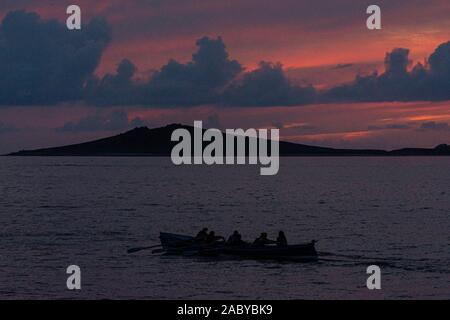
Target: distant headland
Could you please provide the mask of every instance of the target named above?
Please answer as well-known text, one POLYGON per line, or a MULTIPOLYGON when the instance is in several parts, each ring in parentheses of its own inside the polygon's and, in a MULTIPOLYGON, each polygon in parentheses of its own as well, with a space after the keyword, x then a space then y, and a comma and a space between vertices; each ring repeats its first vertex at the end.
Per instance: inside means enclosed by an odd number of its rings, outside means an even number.
MULTIPOLYGON (((57 147, 32 150, 24 150, 8 154, 7 156, 170 156, 172 149, 177 142, 171 140, 171 136, 173 131, 179 128, 183 128, 193 132, 194 128, 190 126, 178 124, 171 124, 166 126, 157 128, 150 129, 146 127, 139 127, 118 135, 83 143, 57 147)), ((341 149, 313 146, 288 142, 280 141, 279 146, 279 152, 280 156, 450 156, 450 145, 442 144, 434 148, 406 148, 389 151, 372 149, 341 149)))

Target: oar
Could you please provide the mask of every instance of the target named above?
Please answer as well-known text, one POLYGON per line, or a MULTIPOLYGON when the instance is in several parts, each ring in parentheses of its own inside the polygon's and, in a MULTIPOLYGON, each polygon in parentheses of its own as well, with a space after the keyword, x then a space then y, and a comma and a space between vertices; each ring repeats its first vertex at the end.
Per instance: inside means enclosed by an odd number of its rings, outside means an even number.
POLYGON ((159 247, 161 247, 161 245, 152 245, 154 246, 140 247, 132 248, 127 250, 128 253, 132 253, 137 252, 143 250, 159 247))
MULTIPOLYGON (((198 248, 196 249, 182 251, 182 255, 191 256, 195 255, 202 251, 214 250, 216 249, 206 248, 198 248)), ((153 254, 163 253, 167 251, 166 249, 162 248, 160 249, 156 249, 152 251, 152 255, 153 254)), ((188 248, 189 248, 193 245, 191 244, 189 245, 176 247, 176 249, 181 250, 188 248)))

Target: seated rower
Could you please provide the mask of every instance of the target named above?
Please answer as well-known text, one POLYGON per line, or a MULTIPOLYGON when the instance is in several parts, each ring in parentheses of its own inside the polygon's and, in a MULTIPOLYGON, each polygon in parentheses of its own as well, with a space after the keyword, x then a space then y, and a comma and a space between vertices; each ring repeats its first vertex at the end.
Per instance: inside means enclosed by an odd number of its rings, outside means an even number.
POLYGON ((206 242, 208 235, 208 228, 204 227, 201 231, 200 230, 194 239, 195 242, 206 242))
POLYGON ((253 245, 258 246, 263 246, 268 244, 272 244, 276 243, 276 242, 267 238, 267 233, 263 232, 265 233, 261 233, 261 234, 253 243, 253 245))
POLYGON ((214 231, 209 231, 211 232, 207 235, 206 242, 207 243, 212 243, 216 242, 220 240, 225 241, 225 238, 221 236, 216 236, 214 231))
POLYGON ((279 233, 276 241, 277 245, 277 246, 282 247, 286 246, 288 245, 286 236, 285 235, 283 231, 279 231, 279 233))
POLYGON ((241 233, 240 235, 238 231, 234 231, 232 235, 228 238, 227 243, 227 245, 235 246, 244 244, 245 243, 242 239, 241 233))

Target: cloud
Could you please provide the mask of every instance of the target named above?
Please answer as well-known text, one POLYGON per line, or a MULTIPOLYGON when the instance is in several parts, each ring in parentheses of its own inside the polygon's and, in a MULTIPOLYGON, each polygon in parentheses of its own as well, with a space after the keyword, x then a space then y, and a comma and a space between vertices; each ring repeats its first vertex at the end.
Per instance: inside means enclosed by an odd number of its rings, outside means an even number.
POLYGON ((354 64, 350 63, 346 63, 342 64, 337 64, 337 65, 332 68, 334 69, 342 69, 349 68, 354 66, 354 64))
POLYGON ((198 51, 194 53, 190 62, 184 64, 171 60, 159 70, 146 82, 139 82, 132 79, 136 71, 135 67, 129 60, 124 60, 119 64, 115 75, 107 74, 101 79, 92 79, 87 87, 87 101, 99 106, 112 105, 178 106, 192 106, 206 104, 217 104, 229 106, 274 106, 281 105, 285 106, 311 103, 315 97, 315 90, 311 87, 304 87, 293 85, 287 77, 281 65, 268 62, 261 62, 258 68, 249 72, 245 72, 239 62, 230 59, 223 40, 219 37, 215 39, 204 37, 197 41, 198 51))
POLYGON ((139 103, 142 92, 142 87, 133 81, 133 77, 137 69, 132 62, 127 59, 123 59, 118 65, 115 75, 109 74, 105 75, 101 80, 96 77, 91 77, 87 83, 85 91, 85 98, 87 102, 99 106, 130 105, 139 103))
POLYGON ((429 79, 428 88, 429 92, 433 94, 435 99, 444 100, 450 98, 450 41, 440 45, 429 58, 428 61, 430 67, 428 75, 429 79))
POLYGON ((312 103, 315 98, 315 91, 313 87, 304 87, 293 85, 287 77, 280 63, 260 62, 259 67, 255 70, 244 74, 242 80, 238 81, 230 86, 225 92, 223 96, 223 103, 227 105, 246 106, 281 106, 300 105, 312 103))
POLYGON ((186 64, 181 64, 174 60, 172 60, 153 76, 148 85, 148 96, 149 100, 158 105, 196 105, 216 102, 221 90, 233 80, 242 70, 241 65, 235 60, 230 60, 224 44, 221 38, 211 39, 207 37, 203 37, 196 42, 199 50, 192 57, 192 61, 186 64))
POLYGON ((198 49, 192 56, 192 60, 184 65, 172 59, 152 76, 149 80, 142 84, 131 80, 137 69, 126 59, 119 64, 116 75, 107 74, 102 80, 95 80, 90 83, 88 90, 88 100, 100 105, 137 104, 156 106, 191 106, 218 102, 222 91, 242 70, 242 66, 235 60, 230 59, 224 43, 221 38, 213 39, 204 36, 196 42, 198 49))
POLYGON ((13 11, 6 15, 0 25, 0 105, 22 105, 53 104, 64 101, 81 99, 84 82, 90 77, 98 65, 103 51, 110 40, 109 28, 105 21, 97 18, 84 25, 82 31, 69 31, 65 25, 55 20, 42 20, 38 14, 21 11, 13 11))
MULTIPOLYGON (((317 90, 311 85, 301 85, 293 83, 286 73, 281 64, 261 61, 257 69, 244 71, 239 62, 230 59, 222 38, 212 39, 204 37, 197 41, 198 51, 194 53, 190 62, 184 64, 171 60, 159 70, 148 80, 143 82, 133 80, 137 68, 128 60, 121 61, 115 75, 108 74, 101 80, 97 79, 88 86, 88 101, 98 105, 130 105, 159 106, 193 106, 207 104, 226 106, 257 107, 280 106, 294 106, 318 103, 399 101, 436 101, 450 99, 450 42, 442 44, 436 49, 425 64, 418 63, 413 66, 409 58, 409 49, 397 48, 387 53, 384 60, 385 70, 381 75, 376 72, 366 75, 359 75, 350 83, 335 86, 329 89, 317 90)), ((337 65, 338 70, 353 68, 352 64, 337 65)))
MULTIPOLYGON (((357 76, 352 82, 331 87, 317 84, 317 90, 311 85, 295 84, 280 63, 261 62, 255 70, 245 71, 240 62, 230 58, 222 38, 203 37, 196 41, 197 49, 188 63, 182 63, 172 59, 146 79, 137 79, 137 67, 128 59, 123 59, 118 65, 115 73, 99 78, 93 74, 110 39, 110 28, 104 20, 94 19, 84 25, 82 31, 68 31, 64 24, 54 20, 42 20, 38 14, 21 11, 12 11, 5 16, 0 26, 0 105, 48 105, 69 101, 80 100, 96 106, 124 106, 137 105, 153 107, 187 107, 207 104, 225 106, 259 107, 303 105, 317 103, 391 101, 436 101, 450 99, 450 42, 441 44, 430 56, 426 63, 413 65, 409 58, 409 49, 398 47, 385 55, 385 72, 357 76)), ((334 67, 339 77, 356 66, 352 64, 342 64, 334 67)), ((330 75, 331 70, 328 66, 324 76, 330 75)))
POLYGON ((62 127, 56 128, 56 131, 61 132, 69 132, 71 133, 80 132, 113 131, 124 130, 130 129, 134 127, 139 127, 147 124, 138 117, 137 117, 129 121, 127 114, 123 111, 117 111, 106 115, 102 115, 98 114, 87 116, 83 118, 76 122, 71 122, 65 123, 62 127))
POLYGON ((450 125, 447 123, 443 122, 439 122, 429 121, 430 122, 426 122, 422 123, 419 130, 424 131, 446 131, 450 130, 450 125))
POLYGON ((395 124, 389 124, 381 126, 375 125, 369 125, 368 128, 369 131, 386 130, 404 130, 411 129, 411 126, 408 124, 400 124, 402 123, 397 124, 393 123, 395 124))
POLYGON ((61 23, 55 20, 42 20, 38 14, 21 11, 14 11, 5 15, 0 28, 0 105, 48 105, 69 101, 82 100, 97 106, 135 105, 156 106, 194 106, 207 104, 254 106, 293 105, 309 103, 313 98, 315 90, 311 87, 303 87, 292 85, 285 74, 281 65, 262 61, 256 70, 245 72, 238 61, 230 59, 223 40, 219 37, 215 39, 204 37, 197 40, 196 44, 198 49, 192 56, 191 62, 181 63, 172 59, 153 74, 148 80, 140 81, 135 79, 137 68, 130 60, 124 59, 119 63, 115 74, 107 74, 100 79, 93 74, 98 65, 103 52, 110 40, 109 26, 104 20, 95 19, 86 24, 81 31, 70 31, 61 23))
POLYGON ((352 102, 356 101, 360 102, 389 101, 416 101, 420 100, 435 101, 450 99, 450 41, 440 45, 430 56, 427 65, 418 63, 408 72, 408 68, 411 64, 409 57, 409 50, 404 48, 397 48, 386 54, 385 61, 385 72, 379 76, 376 72, 367 76, 359 76, 350 84, 337 86, 327 91, 323 96, 325 101, 332 102, 352 102))
POLYGON ((279 129, 288 130, 299 132, 308 132, 316 130, 317 128, 316 126, 306 123, 284 123, 277 121, 278 122, 273 122, 271 126, 272 126, 279 129))
POLYGON ((328 65, 323 65, 307 67, 291 67, 286 69, 286 74, 293 83, 300 85, 312 85, 317 90, 323 91, 335 87, 335 86, 352 82, 357 74, 362 75, 366 75, 370 74, 379 67, 379 63, 373 63, 347 63, 328 65))

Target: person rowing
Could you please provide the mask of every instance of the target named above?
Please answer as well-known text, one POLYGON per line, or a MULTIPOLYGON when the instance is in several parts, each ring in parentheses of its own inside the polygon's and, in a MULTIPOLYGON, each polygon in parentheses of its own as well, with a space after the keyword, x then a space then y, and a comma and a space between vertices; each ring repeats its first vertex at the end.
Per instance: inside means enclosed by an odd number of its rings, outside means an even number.
POLYGON ((208 237, 208 228, 204 227, 201 231, 200 230, 194 239, 195 242, 206 242, 208 237))
POLYGON ((276 241, 268 239, 267 237, 267 233, 263 232, 264 233, 261 233, 259 237, 255 239, 255 240, 253 243, 254 246, 264 246, 270 244, 275 244, 276 242, 276 241))
POLYGON ((240 233, 236 230, 235 230, 231 236, 228 239, 226 244, 232 246, 237 246, 245 244, 245 243, 242 239, 242 237, 240 233))
POLYGON ((207 243, 214 243, 218 241, 225 241, 225 238, 221 236, 216 236, 214 231, 209 231, 211 232, 207 235, 206 242, 207 243))
POLYGON ((283 231, 279 231, 278 237, 277 238, 276 243, 278 247, 286 247, 288 245, 286 236, 285 235, 283 231))

